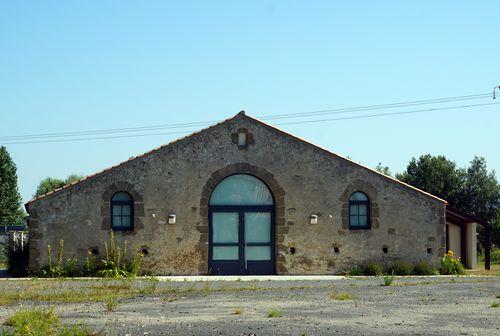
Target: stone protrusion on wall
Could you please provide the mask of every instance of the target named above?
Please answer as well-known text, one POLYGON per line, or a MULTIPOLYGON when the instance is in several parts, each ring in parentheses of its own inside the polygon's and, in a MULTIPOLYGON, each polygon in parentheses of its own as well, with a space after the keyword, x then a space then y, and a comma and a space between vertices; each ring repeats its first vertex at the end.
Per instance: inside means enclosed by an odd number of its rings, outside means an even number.
POLYGON ((102 219, 101 224, 101 229, 107 231, 111 230, 111 199, 114 194, 120 191, 124 191, 130 194, 133 200, 133 212, 134 216, 133 221, 133 230, 127 231, 115 231, 115 234, 124 235, 135 235, 137 231, 143 229, 144 225, 142 219, 145 215, 145 211, 144 207, 143 198, 134 188, 134 185, 128 182, 119 181, 111 184, 102 194, 102 202, 100 210, 102 219))
POLYGON ((253 133, 250 133, 247 128, 238 128, 236 132, 235 133, 231 133, 231 142, 239 146, 237 147, 240 149, 245 149, 250 145, 254 144, 255 142, 253 133), (245 134, 246 139, 245 144, 246 145, 239 145, 239 134, 241 133, 245 134))
POLYGON ((225 178, 231 175, 238 174, 247 174, 255 176, 264 182, 270 190, 274 198, 275 206, 275 250, 276 270, 277 274, 287 274, 288 271, 284 264, 284 259, 277 257, 286 253, 286 248, 283 244, 289 229, 286 225, 285 212, 285 191, 275 179, 273 174, 262 168, 245 163, 235 163, 220 169, 212 173, 202 190, 199 209, 202 220, 199 227, 207 227, 206 232, 202 232, 198 229, 200 233, 200 240, 195 249, 203 256, 199 268, 201 274, 206 274, 209 272, 208 267, 209 262, 208 257, 209 239, 208 234, 208 216, 209 200, 213 189, 225 178))
POLYGON ((439 248, 438 252, 440 256, 444 255, 447 251, 446 250, 446 207, 447 206, 443 205, 441 206, 436 208, 435 212, 439 219, 439 222, 437 235, 437 239, 440 244, 439 243, 439 248))
POLYGON ((38 213, 36 209, 31 209, 27 209, 29 215, 28 219, 29 239, 29 247, 28 251, 29 255, 29 267, 28 265, 30 271, 38 271, 40 267, 39 261, 40 253, 40 241, 42 237, 42 233, 39 229, 38 213))

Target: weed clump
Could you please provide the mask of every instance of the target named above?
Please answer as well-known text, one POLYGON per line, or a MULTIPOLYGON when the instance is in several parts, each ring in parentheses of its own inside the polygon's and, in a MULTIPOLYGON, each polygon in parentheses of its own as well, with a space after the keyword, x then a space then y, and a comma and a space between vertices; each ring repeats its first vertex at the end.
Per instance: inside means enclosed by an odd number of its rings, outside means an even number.
POLYGON ((390 274, 392 275, 388 275, 383 277, 383 281, 382 285, 385 286, 391 286, 395 278, 394 274, 390 274))
POLYGON ((453 251, 449 250, 444 256, 441 262, 441 274, 450 275, 461 275, 465 274, 465 269, 459 257, 455 259, 453 251))
POLYGON ((282 313, 279 311, 275 309, 271 309, 270 311, 269 309, 268 316, 270 318, 275 318, 282 317, 282 313))
POLYGON ((91 332, 85 325, 80 325, 66 326, 62 324, 59 316, 55 313, 53 309, 33 309, 31 310, 22 310, 17 312, 6 321, 5 324, 13 329, 12 333, 10 330, 3 331, 2 336, 33 335, 60 336, 93 336, 98 334, 91 332))
POLYGON ((60 239, 58 249, 56 263, 53 262, 51 245, 47 246, 48 265, 44 266, 37 276, 50 278, 84 276, 94 276, 110 278, 134 277, 139 274, 142 262, 143 254, 138 252, 129 257, 127 254, 127 241, 124 241, 122 248, 116 244, 113 230, 110 231, 109 242, 104 242, 104 254, 103 258, 97 258, 89 249, 84 262, 80 262, 77 258, 71 258, 63 261, 64 245, 64 241, 60 239))
POLYGON ((330 299, 342 301, 347 300, 354 300, 355 298, 354 296, 346 292, 330 292, 328 295, 330 299))

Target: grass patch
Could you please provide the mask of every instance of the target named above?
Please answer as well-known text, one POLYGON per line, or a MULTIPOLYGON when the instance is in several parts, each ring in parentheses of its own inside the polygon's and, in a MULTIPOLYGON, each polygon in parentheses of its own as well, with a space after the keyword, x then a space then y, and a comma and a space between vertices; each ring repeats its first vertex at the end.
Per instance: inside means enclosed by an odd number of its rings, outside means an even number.
POLYGON ((500 276, 500 264, 491 264, 490 266, 491 270, 485 270, 484 267, 484 262, 478 262, 477 268, 473 270, 466 270, 466 274, 468 275, 487 276, 500 276))
POLYGON ((165 296, 167 297, 163 297, 162 301, 167 302, 173 302, 178 300, 178 298, 174 296, 165 296))
POLYGON ((277 318, 282 317, 282 313, 279 311, 275 309, 271 309, 270 311, 269 309, 268 316, 270 318, 277 318))
POLYGON ((46 279, 31 279, 33 280, 8 281, 8 286, 0 287, 0 306, 16 303, 31 302, 64 303, 99 302, 104 304, 112 299, 117 300, 134 298, 140 296, 166 296, 164 300, 168 302, 175 301, 179 297, 191 295, 197 295, 206 296, 212 293, 226 292, 279 291, 289 291, 300 290, 313 287, 309 286, 260 287, 258 282, 235 286, 228 285, 217 286, 207 283, 188 283, 179 285, 175 284, 159 283, 158 279, 148 280, 116 280, 102 279, 98 280, 46 279))
POLYGON ((107 311, 115 311, 118 306, 119 303, 116 297, 109 295, 104 298, 104 305, 107 311))
POLYGON ((429 295, 421 298, 420 297, 420 302, 425 303, 423 304, 428 304, 432 302, 437 300, 436 298, 429 295))
POLYGON ((30 310, 23 310, 19 311, 9 318, 4 324, 12 328, 12 331, 4 331, 2 335, 5 336, 36 336, 40 335, 49 336, 85 336, 98 335, 95 333, 90 331, 86 326, 80 325, 66 326, 62 324, 59 316, 55 313, 53 309, 34 309, 30 310))
POLYGON ((491 307, 493 308, 497 308, 500 307, 500 303, 496 301, 494 301, 491 303, 491 307))
POLYGON ((346 292, 330 292, 328 295, 330 299, 343 301, 346 300, 352 300, 356 299, 356 297, 346 292))

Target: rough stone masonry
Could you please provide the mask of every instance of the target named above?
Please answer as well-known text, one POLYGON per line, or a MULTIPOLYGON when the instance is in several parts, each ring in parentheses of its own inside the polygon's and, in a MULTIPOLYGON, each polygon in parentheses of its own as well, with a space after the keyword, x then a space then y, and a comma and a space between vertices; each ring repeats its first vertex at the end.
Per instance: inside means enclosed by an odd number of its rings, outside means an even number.
POLYGON ((134 158, 29 202, 26 206, 29 216, 30 244, 30 266, 33 271, 47 264, 47 245, 57 246, 58 241, 63 239, 65 243, 65 258, 75 257, 83 259, 89 250, 97 254, 103 255, 103 242, 108 239, 110 227, 110 199, 117 191, 126 191, 133 197, 133 231, 115 231, 117 242, 128 241, 129 250, 140 250, 146 252, 143 269, 153 274, 172 275, 186 275, 205 274, 209 273, 209 232, 208 205, 212 190, 224 178, 233 174, 250 174, 262 180, 273 194, 275 210, 275 269, 277 274, 333 274, 367 261, 392 262, 398 260, 412 262, 423 260, 435 263, 445 251, 445 201, 400 182, 293 136, 239 112, 232 118, 134 158), (349 196, 356 191, 361 191, 369 197, 371 229, 349 230, 349 196), (176 214, 176 223, 169 223, 168 214, 176 214), (311 224, 310 215, 317 215, 317 224, 311 224), (244 134, 246 140, 243 144, 239 143, 239 134, 244 134))

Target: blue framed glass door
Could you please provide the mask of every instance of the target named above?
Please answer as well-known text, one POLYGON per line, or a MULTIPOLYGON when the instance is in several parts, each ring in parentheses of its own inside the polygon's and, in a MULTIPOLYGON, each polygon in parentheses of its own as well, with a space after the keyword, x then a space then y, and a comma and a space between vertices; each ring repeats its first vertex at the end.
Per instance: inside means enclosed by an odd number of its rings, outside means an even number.
POLYGON ((275 266, 274 257, 275 253, 274 238, 274 206, 211 206, 209 214, 210 218, 209 247, 209 274, 230 275, 262 275, 275 274, 275 266))

